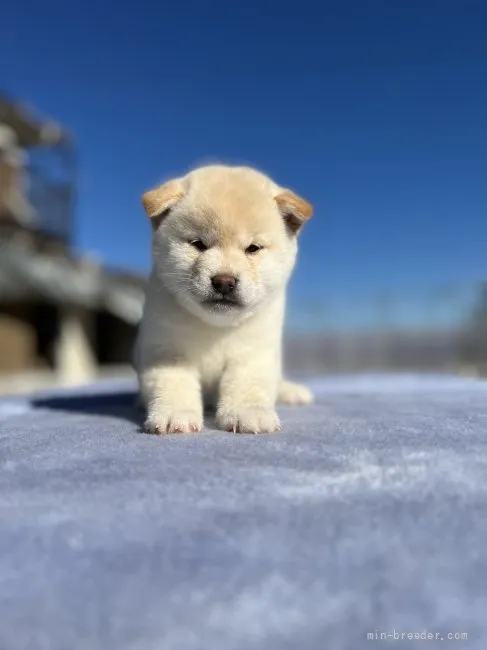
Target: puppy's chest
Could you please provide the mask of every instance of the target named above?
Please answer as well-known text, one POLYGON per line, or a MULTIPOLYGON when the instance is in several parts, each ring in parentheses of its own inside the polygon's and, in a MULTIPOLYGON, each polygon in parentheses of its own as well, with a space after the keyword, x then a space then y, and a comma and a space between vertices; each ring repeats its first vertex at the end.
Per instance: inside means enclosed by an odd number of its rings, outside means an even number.
POLYGON ((211 388, 218 383, 224 371, 229 359, 229 351, 223 346, 215 346, 211 348, 200 352, 198 363, 198 368, 203 386, 211 388))
POLYGON ((206 339, 195 337, 189 343, 186 349, 188 361, 194 364, 198 369, 202 384, 204 390, 217 388, 222 376, 229 364, 236 363, 241 363, 242 353, 245 357, 245 351, 246 347, 243 341, 239 341, 239 337, 231 337, 213 340, 209 337, 206 339))
POLYGON ((230 331, 222 331, 216 328, 188 328, 175 329, 171 332, 172 336, 168 336, 165 340, 169 348, 185 359, 190 364, 197 367, 202 381, 211 382, 219 379, 229 363, 240 361, 252 347, 254 337, 249 335, 248 328, 240 328, 230 331))

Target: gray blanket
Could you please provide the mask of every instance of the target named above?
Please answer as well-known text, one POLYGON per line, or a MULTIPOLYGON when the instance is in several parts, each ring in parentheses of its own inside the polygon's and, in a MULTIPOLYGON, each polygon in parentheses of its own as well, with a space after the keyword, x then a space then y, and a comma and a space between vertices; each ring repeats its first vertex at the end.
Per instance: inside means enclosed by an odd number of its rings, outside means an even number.
POLYGON ((282 408, 283 432, 271 436, 244 436, 214 431, 210 420, 203 434, 156 437, 139 435, 131 382, 95 385, 83 391, 60 391, 28 398, 0 400, 0 650, 362 650, 369 647, 420 648, 430 647, 487 648, 487 383, 438 377, 365 377, 316 380, 317 404, 307 409, 282 408))

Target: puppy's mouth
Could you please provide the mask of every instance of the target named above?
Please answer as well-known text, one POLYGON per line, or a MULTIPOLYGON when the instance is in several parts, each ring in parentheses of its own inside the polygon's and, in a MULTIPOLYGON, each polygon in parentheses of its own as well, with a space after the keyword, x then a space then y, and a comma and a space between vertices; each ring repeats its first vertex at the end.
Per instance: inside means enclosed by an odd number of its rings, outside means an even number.
POLYGON ((215 296, 203 301, 202 304, 206 307, 213 310, 223 310, 238 309, 244 307, 236 298, 227 296, 215 296))

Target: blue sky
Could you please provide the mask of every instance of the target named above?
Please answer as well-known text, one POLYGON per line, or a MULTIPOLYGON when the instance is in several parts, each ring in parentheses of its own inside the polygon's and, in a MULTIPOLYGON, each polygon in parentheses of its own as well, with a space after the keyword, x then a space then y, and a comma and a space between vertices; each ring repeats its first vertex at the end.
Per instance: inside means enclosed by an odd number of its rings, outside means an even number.
POLYGON ((438 283, 464 285, 487 277, 487 2, 467 0, 343 0, 339 2, 233 2, 188 0, 183 3, 59 2, 18 0, 2 9, 1 82, 5 89, 68 126, 76 134, 81 162, 76 244, 80 249, 96 251, 107 263, 147 270, 149 229, 140 206, 140 193, 160 179, 182 172, 196 162, 213 159, 254 164, 307 197, 315 204, 316 215, 303 234, 300 260, 292 286, 293 305, 321 298, 353 305, 356 296, 374 295, 385 290, 408 291, 438 283))

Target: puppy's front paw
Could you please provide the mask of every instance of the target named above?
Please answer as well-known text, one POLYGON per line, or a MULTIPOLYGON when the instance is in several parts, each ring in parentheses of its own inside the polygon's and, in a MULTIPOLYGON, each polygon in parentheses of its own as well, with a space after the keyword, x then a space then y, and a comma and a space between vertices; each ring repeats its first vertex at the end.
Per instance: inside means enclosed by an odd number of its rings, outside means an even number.
POLYGON ((274 409, 266 407, 244 407, 233 410, 227 410, 219 409, 217 413, 217 426, 224 430, 236 433, 250 433, 254 434, 275 432, 280 430, 280 424, 278 416, 274 409))
POLYGON ((203 426, 203 419, 201 413, 195 410, 176 410, 172 411, 158 411, 150 412, 145 422, 144 429, 146 433, 158 435, 181 433, 195 433, 201 431, 203 426))
POLYGON ((282 381, 279 387, 278 396, 278 401, 280 404, 291 405, 307 405, 313 402, 313 393, 304 385, 286 381, 282 381))

